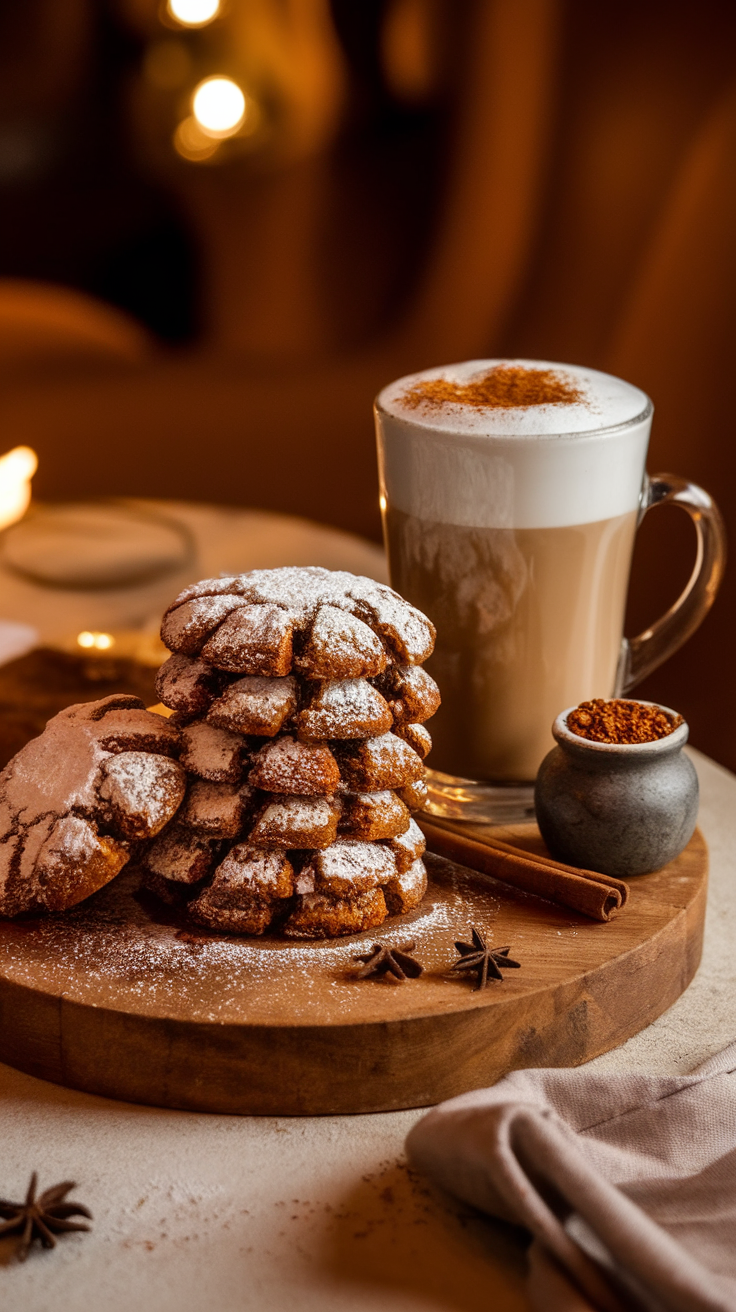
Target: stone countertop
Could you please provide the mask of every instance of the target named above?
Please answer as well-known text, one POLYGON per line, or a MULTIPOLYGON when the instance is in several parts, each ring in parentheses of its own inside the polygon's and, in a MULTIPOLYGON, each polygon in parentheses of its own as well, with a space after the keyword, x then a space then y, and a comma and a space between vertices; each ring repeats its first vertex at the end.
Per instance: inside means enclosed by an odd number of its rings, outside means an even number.
MULTIPOLYGON (((194 1114, 127 1105, 62 1089, 0 1066, 3 1145, 0 1194, 22 1197, 32 1168, 39 1170, 41 1188, 68 1177, 79 1182, 75 1194, 95 1215, 91 1234, 62 1237, 54 1253, 35 1248, 24 1267, 11 1261, 11 1241, 0 1241, 1 1280, 8 1304, 32 1312, 126 1312, 137 1306, 148 1312, 292 1312, 474 1312, 482 1300, 499 1312, 525 1310, 523 1235, 460 1208, 408 1170, 402 1154, 405 1135, 422 1111, 346 1117, 254 1118, 194 1114)), ((736 866, 736 778, 694 751, 702 789, 701 824, 711 852, 711 883, 703 965, 680 1001, 646 1030, 593 1063, 599 1070, 646 1069, 684 1073, 732 1040, 736 1029, 736 901, 732 893, 736 866)))

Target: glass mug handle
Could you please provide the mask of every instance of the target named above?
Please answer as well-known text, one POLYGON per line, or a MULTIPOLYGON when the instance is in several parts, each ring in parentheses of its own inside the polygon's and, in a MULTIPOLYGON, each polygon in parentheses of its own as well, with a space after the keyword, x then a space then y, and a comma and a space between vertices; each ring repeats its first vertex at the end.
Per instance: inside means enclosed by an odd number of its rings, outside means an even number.
POLYGON ((726 557, 726 534, 720 512, 708 493, 698 486, 672 474, 659 474, 645 479, 640 519, 654 506, 665 503, 681 506, 691 516, 696 532, 696 560, 689 581, 678 599, 660 619, 634 638, 623 639, 617 674, 615 696, 625 694, 665 660, 687 640, 703 620, 715 599, 724 572, 726 557))

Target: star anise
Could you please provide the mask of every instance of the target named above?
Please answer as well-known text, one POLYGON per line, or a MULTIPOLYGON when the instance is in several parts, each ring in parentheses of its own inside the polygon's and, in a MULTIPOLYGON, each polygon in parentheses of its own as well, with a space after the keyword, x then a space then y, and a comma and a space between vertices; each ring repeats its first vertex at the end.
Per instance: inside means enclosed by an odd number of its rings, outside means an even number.
POLYGON ((356 956, 355 960, 365 963, 356 973, 357 978, 364 978, 373 975, 386 975, 394 982, 404 983, 411 978, 416 978, 423 973, 424 967, 409 954, 415 950, 415 941, 409 941, 403 945, 402 949, 390 947, 380 941, 373 944, 370 952, 356 956))
POLYGON ((456 941, 455 946, 461 958, 450 968, 454 971, 476 972, 478 981, 474 992, 486 988, 489 977, 502 980, 501 969, 519 968, 521 964, 508 957, 510 946, 494 948, 489 947, 480 931, 472 927, 472 943, 456 941))
POLYGON ((5 1218, 0 1224, 0 1236, 19 1234, 16 1255, 19 1261, 25 1261, 34 1240, 38 1238, 44 1248, 54 1248, 56 1243, 54 1235, 74 1231, 87 1231, 91 1228, 86 1224, 69 1220, 73 1216, 83 1216, 92 1220, 92 1213, 83 1205, 64 1201, 68 1193, 76 1187, 74 1182, 66 1181, 51 1187, 36 1197, 37 1173, 33 1172, 24 1203, 15 1203, 0 1198, 0 1217, 5 1218))

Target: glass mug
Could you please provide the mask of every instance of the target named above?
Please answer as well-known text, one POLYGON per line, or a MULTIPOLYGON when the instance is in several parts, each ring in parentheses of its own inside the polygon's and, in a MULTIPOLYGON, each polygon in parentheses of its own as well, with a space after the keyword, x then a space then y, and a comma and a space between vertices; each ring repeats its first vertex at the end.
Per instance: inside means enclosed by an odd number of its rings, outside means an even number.
POLYGON ((551 744, 550 726, 561 709, 591 698, 624 694, 665 659, 694 631, 713 602, 725 564, 725 535, 717 508, 703 489, 669 474, 646 477, 645 466, 653 406, 641 390, 599 371, 545 362, 483 360, 434 369, 400 379, 380 391, 375 408, 384 531, 392 586, 434 620, 438 642, 427 667, 441 687, 442 705, 433 720, 429 810, 439 815, 501 823, 533 816, 533 780, 551 744), (646 511, 669 500, 690 513, 697 533, 697 556, 692 576, 674 607, 634 640, 623 639, 624 614, 635 532, 646 511))

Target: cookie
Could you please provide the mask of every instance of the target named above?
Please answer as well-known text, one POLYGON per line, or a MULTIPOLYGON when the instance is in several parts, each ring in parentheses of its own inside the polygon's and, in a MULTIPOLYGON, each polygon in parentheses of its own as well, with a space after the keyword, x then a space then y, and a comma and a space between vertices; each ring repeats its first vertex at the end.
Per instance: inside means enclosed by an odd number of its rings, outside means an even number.
POLYGON ((358 933, 374 928, 383 923, 388 913, 385 899, 381 888, 375 888, 349 899, 343 899, 324 893, 308 893, 297 898, 297 903, 279 931, 289 938, 298 939, 318 939, 358 933))
POLYGON ((287 674, 293 667, 308 677, 323 679, 372 677, 381 672, 388 659, 411 665, 426 660, 433 650, 435 631, 430 621, 389 587, 364 577, 315 567, 290 567, 202 581, 184 590, 168 609, 161 626, 161 638, 171 651, 188 655, 199 655, 219 668, 235 672, 287 674), (254 668, 250 662, 267 658, 274 662, 273 669, 254 668), (342 626, 339 621, 340 611, 347 617, 342 626))
POLYGON ((252 786, 269 792, 310 796, 334 795, 340 783, 340 772, 336 759, 328 747, 322 744, 302 743, 289 735, 265 744, 256 755, 247 780, 252 786))
POLYGON ((309 677, 328 680, 375 676, 383 672, 388 664, 388 654, 382 642, 365 623, 348 612, 331 605, 322 605, 317 611, 305 642, 295 660, 295 668, 309 677))
POLYGON ((211 883, 188 907, 190 917, 199 923, 221 931, 259 935, 269 926, 280 905, 294 893, 293 868, 284 851, 263 851, 244 843, 234 847, 217 868, 211 883))
POLYGON ((207 713, 207 721, 215 726, 243 734, 265 737, 273 737, 289 722, 297 707, 297 683, 293 676, 274 678, 256 676, 243 678, 231 683, 219 698, 212 703, 207 713))
POLYGON ((316 684, 307 696, 305 705, 294 718, 299 738, 306 741, 333 739, 339 740, 365 738, 382 734, 391 728, 393 721, 391 712, 384 697, 367 681, 358 678, 316 684))
POLYGON ((430 733, 423 724, 408 723, 395 725, 394 733, 405 741, 418 755, 424 761, 432 748, 432 741, 430 733))
POLYGON ((396 790, 396 794, 408 809, 411 812, 420 811, 425 807, 428 801, 428 789, 425 780, 421 779, 409 785, 402 786, 396 790))
POLYGON ((396 725, 422 723, 436 712, 441 700, 438 686, 429 674, 420 667, 412 665, 391 665, 375 683, 386 699, 396 725))
POLYGON ((292 667, 294 626, 289 612, 273 605, 255 605, 235 610, 223 621, 205 643, 201 651, 202 659, 221 670, 249 675, 260 675, 276 677, 288 675, 292 667))
POLYGON ((277 796, 267 802, 258 816, 248 836, 248 841, 253 845, 296 849, 322 849, 334 842, 337 835, 339 809, 334 799, 325 797, 277 796))
POLYGON ((191 885, 199 883, 212 873, 218 860, 221 844, 218 840, 209 838, 175 821, 148 846, 142 864, 146 875, 154 875, 161 879, 184 885, 191 885))
POLYGON ((410 822, 409 810, 397 794, 389 790, 370 793, 348 793, 343 796, 339 828, 341 833, 346 836, 371 842, 394 838, 408 829, 410 822))
POLYGON ((398 873, 403 875, 415 861, 421 857, 426 849, 426 841, 422 831, 415 821, 411 819, 407 829, 399 835, 386 841, 385 846, 393 855, 398 873))
POLYGON ((340 776, 350 790, 365 792, 389 789, 412 783, 424 777, 424 767, 421 759, 409 744, 390 732, 366 740, 346 743, 337 748, 340 776))
POLYGON ((143 751, 125 751, 111 757, 101 765, 99 782, 97 788, 100 805, 98 821, 124 838, 131 840, 151 838, 165 826, 178 809, 186 793, 186 778, 182 767, 175 761, 143 751))
POLYGON ((91 708, 96 706, 105 707, 109 703, 115 703, 98 713, 92 710, 91 717, 98 726, 95 732, 96 741, 103 750, 112 753, 139 751, 175 758, 179 756, 181 747, 180 730, 165 717, 141 709, 144 705, 139 698, 125 694, 118 694, 97 703, 85 703, 91 708))
POLYGON ((216 839, 234 839, 240 836, 248 813, 254 806, 254 792, 247 786, 196 780, 190 783, 186 796, 177 818, 184 825, 200 833, 216 839))
POLYGON ((171 819, 182 801, 186 781, 184 771, 173 756, 179 749, 179 733, 169 721, 147 712, 139 699, 119 694, 94 702, 70 706, 49 721, 42 735, 25 745, 0 774, 0 915, 11 916, 32 910, 60 911, 79 902, 111 880, 125 865, 137 840, 156 836, 171 819))
POLYGON ((197 716, 205 712, 221 689, 225 680, 222 674, 203 662, 184 655, 172 655, 158 670, 155 685, 157 694, 164 705, 187 716, 197 716))
POLYGON ((388 848, 373 843, 341 838, 323 851, 313 854, 300 873, 300 880, 297 891, 327 893, 345 900, 387 883, 397 872, 396 861, 388 848), (306 882, 311 876, 311 888, 306 882))
POLYGON ((211 634, 230 613, 243 605, 237 595, 214 596, 204 596, 169 608, 165 615, 161 630, 162 639, 170 651, 196 657, 211 634))
POLYGON ((421 859, 416 859, 409 868, 389 879, 383 888, 384 897, 390 915, 405 914, 418 906, 426 893, 427 885, 426 869, 421 859))
POLYGON ((248 740, 241 735, 200 720, 189 724, 182 728, 180 762, 189 774, 214 782, 239 783, 243 778, 246 759, 251 755, 248 740))

